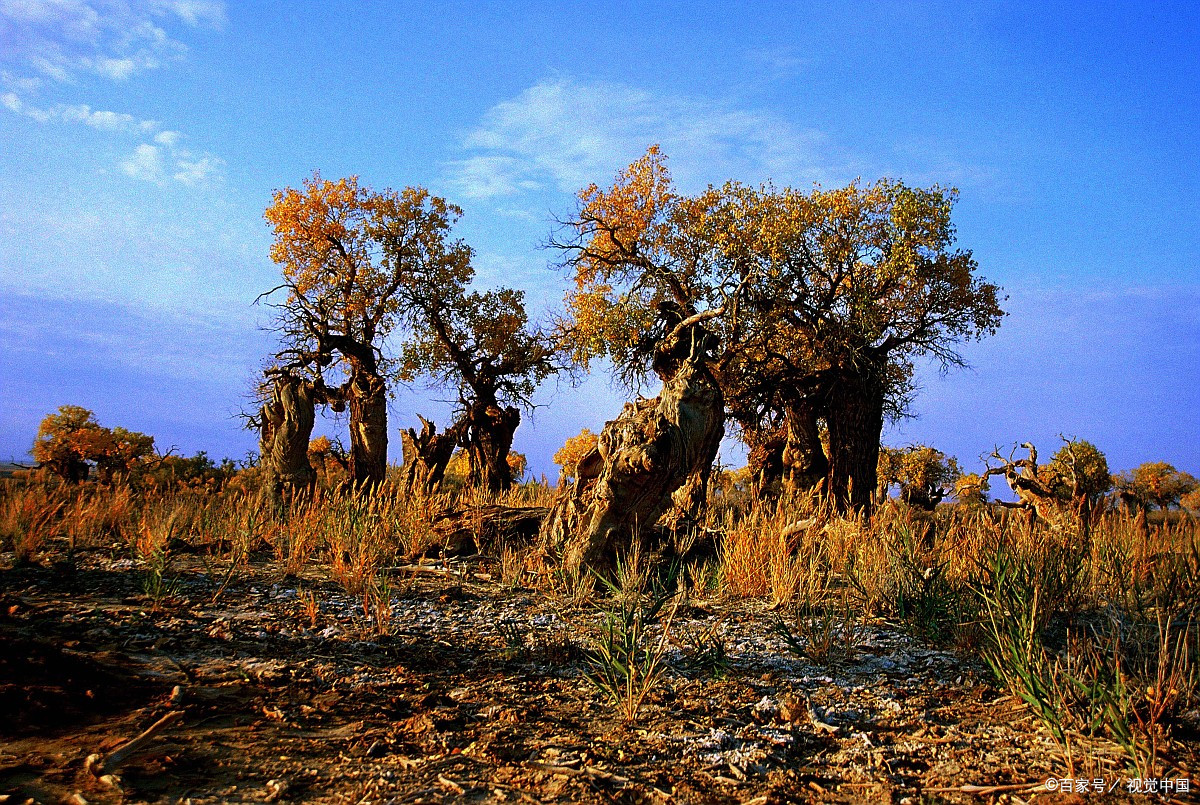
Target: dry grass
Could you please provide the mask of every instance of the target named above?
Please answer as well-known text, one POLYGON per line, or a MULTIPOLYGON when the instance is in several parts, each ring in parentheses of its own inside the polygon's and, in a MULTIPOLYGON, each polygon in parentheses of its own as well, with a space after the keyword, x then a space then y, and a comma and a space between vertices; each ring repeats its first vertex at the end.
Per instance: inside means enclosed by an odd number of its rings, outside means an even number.
POLYGON ((13 550, 18 563, 31 563, 39 551, 62 527, 62 514, 68 503, 41 486, 25 489, 9 487, 0 502, 0 539, 13 550))
POLYGON ((1089 754, 1081 748, 1109 741, 1122 749, 1129 773, 1147 778, 1173 772, 1171 747, 1183 714, 1197 706, 1200 681, 1200 530, 1191 518, 1166 518, 1154 527, 1121 512, 1105 513, 1084 529, 1067 514, 1045 522, 1003 510, 945 507, 931 514, 893 503, 882 505, 871 519, 813 516, 812 507, 782 505, 767 511, 753 509, 726 522, 719 564, 720 589, 728 596, 767 598, 781 614, 777 630, 797 653, 817 662, 833 662, 852 653, 856 618, 885 618, 933 641, 981 653, 1000 682, 1025 703, 1058 742, 1065 765, 1072 770, 1089 754))
MULTIPOLYGON (((1098 516, 1086 531, 1066 516, 1047 522, 988 508, 943 507, 933 514, 888 502, 870 518, 832 516, 810 501, 785 502, 769 507, 721 507, 702 526, 718 538, 717 559, 680 570, 693 588, 730 596, 768 599, 795 649, 812 661, 831 662, 851 657, 859 622, 883 618, 933 642, 976 652, 990 664, 999 683, 1024 702, 1059 744, 1068 768, 1081 768, 1092 744, 1106 741, 1122 750, 1130 771, 1147 778, 1172 771, 1172 748, 1183 714, 1196 708, 1200 669, 1200 538, 1195 520, 1178 516, 1151 523, 1115 511, 1098 516)), ((317 565, 360 600, 369 630, 384 635, 392 629, 388 566, 439 548, 433 520, 446 509, 549 505, 554 490, 528 483, 500 496, 470 489, 451 495, 406 498, 390 486, 375 494, 318 492, 274 508, 248 490, 155 492, 85 485, 73 488, 34 483, 0 483, 0 543, 19 562, 49 561, 96 549, 137 558, 150 602, 157 607, 171 595, 171 553, 182 543, 216 561, 227 582, 255 552, 271 551, 284 573, 297 577, 317 565)), ((507 588, 520 587, 539 556, 524 545, 496 545, 497 576, 507 588)), ((609 652, 647 646, 645 634, 629 635, 626 622, 637 614, 618 597, 602 647, 609 652)), ((596 601, 594 578, 558 579, 546 590, 573 607, 596 601)), ((629 588, 645 591, 649 571, 642 556, 625 569, 629 588)), ((321 613, 311 593, 302 602, 301 616, 315 629, 321 613)), ((642 696, 628 694, 630 681, 613 678, 624 686, 620 699, 633 716, 642 696)))

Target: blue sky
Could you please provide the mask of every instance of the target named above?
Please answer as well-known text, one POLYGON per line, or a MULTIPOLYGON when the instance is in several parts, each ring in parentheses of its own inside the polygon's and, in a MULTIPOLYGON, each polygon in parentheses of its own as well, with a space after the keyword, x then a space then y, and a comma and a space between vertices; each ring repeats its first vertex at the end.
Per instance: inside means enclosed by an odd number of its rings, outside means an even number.
MULTIPOLYGON (((729 179, 802 187, 884 177, 957 186, 959 244, 974 251, 983 275, 1005 286, 1010 314, 996 337, 962 348, 973 368, 943 376, 928 366, 912 418, 887 431, 888 443, 932 442, 972 468, 991 447, 1029 439, 1052 448, 1061 433, 1097 442, 1117 470, 1160 458, 1200 474, 1200 113, 1200 13, 1193 4, 868 3, 751 4, 375 3, 224 4, 205 0, 0 0, 0 400, 0 458, 24 456, 43 415, 68 402, 95 409, 102 423, 151 432, 161 446, 239 458, 255 445, 237 417, 271 342, 267 311, 250 302, 276 278, 262 212, 274 188, 297 185, 316 168, 329 178, 354 173, 376 188, 423 185, 465 207, 459 233, 476 248, 479 282, 525 287, 535 314, 559 304, 565 282, 541 244, 582 184, 605 181, 652 143, 661 143, 681 188, 691 191, 729 179)), ((535 470, 554 474, 550 456, 566 437, 618 414, 623 394, 597 376, 578 389, 546 387, 516 438, 535 470)), ((445 392, 401 388, 392 404, 393 426, 414 425, 417 411, 445 419, 445 392)))

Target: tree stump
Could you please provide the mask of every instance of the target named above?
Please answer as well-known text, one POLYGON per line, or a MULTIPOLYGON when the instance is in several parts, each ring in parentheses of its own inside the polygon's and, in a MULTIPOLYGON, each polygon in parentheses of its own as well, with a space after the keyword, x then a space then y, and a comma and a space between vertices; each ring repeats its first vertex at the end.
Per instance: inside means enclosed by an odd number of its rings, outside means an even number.
POLYGON ((404 463, 401 478, 402 487, 407 495, 429 495, 435 493, 443 480, 447 466, 461 437, 461 424, 453 425, 441 434, 437 434, 435 423, 418 414, 423 426, 419 435, 412 427, 401 431, 401 435, 404 463))

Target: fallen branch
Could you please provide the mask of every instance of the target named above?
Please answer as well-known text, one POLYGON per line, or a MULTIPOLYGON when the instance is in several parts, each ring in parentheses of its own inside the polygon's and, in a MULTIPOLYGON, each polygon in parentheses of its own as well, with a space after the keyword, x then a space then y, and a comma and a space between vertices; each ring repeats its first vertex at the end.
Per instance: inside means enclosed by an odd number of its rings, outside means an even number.
POLYGON ((460 796, 466 795, 466 789, 461 785, 444 775, 440 774, 438 776, 438 781, 444 786, 460 796))
POLYGON ((184 711, 171 711, 162 717, 139 735, 114 750, 107 756, 93 754, 88 757, 85 763, 85 768, 94 776, 98 778, 110 773, 135 754, 143 749, 153 737, 167 729, 181 719, 184 711))
POLYGON ((429 573, 439 575, 444 575, 463 576, 464 572, 447 567, 439 567, 423 565, 413 565, 396 566, 387 568, 388 572, 399 573, 399 572, 422 573, 429 573))

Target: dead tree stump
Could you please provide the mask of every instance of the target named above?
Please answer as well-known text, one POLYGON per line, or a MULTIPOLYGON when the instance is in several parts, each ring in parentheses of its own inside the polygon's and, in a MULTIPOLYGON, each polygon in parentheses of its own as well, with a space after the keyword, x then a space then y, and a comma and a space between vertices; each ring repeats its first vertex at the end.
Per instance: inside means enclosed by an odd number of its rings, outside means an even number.
POLYGON ((404 464, 401 477, 402 487, 407 495, 430 495, 437 491, 445 475, 446 469, 454 450, 461 440, 462 424, 453 425, 441 434, 437 434, 435 423, 417 414, 423 425, 419 435, 412 427, 401 431, 404 464))

